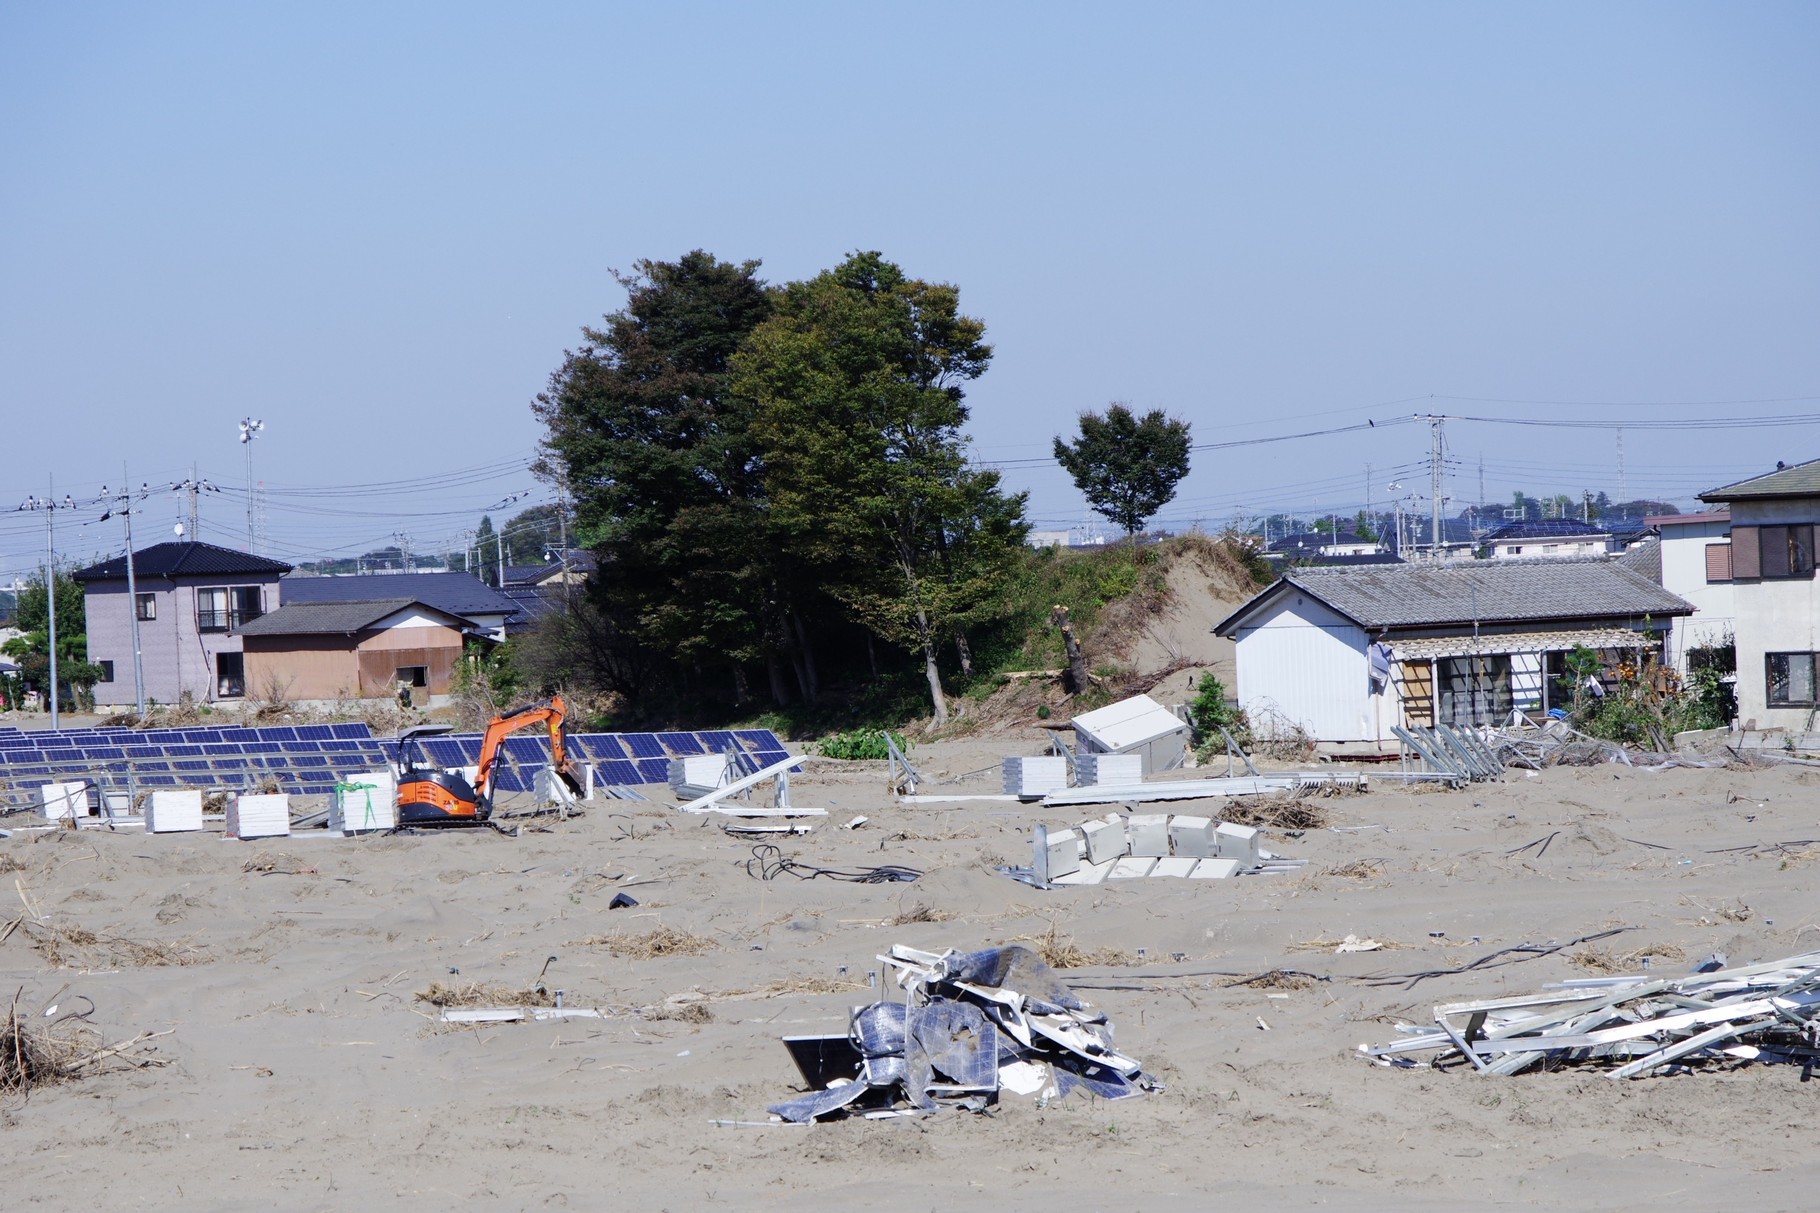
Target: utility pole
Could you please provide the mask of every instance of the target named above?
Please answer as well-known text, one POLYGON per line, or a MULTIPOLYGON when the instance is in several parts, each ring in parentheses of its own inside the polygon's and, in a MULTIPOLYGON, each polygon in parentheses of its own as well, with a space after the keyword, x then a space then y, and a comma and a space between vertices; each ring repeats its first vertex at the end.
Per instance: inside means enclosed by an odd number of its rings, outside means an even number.
MULTIPOLYGON (((132 533, 132 494, 127 488, 126 466, 123 462, 123 487, 119 493, 110 495, 106 485, 101 488, 101 499, 119 504, 118 512, 122 515, 125 528, 129 615, 133 655, 136 712, 142 719, 146 711, 145 702, 140 621, 137 598, 134 547, 132 533)), ((143 484, 139 500, 144 500, 150 493, 149 486, 143 484)), ((111 506, 99 519, 104 521, 116 510, 111 506)))
POLYGON ((399 547, 401 555, 401 571, 408 572, 412 571, 412 564, 410 542, 410 537, 408 533, 400 531, 394 531, 393 536, 399 547))
POLYGON ((60 668, 56 611, 56 570, 54 552, 54 516, 57 509, 75 509, 75 501, 67 494, 62 504, 54 500, 54 480, 47 479, 49 496, 41 500, 34 497, 16 508, 21 511, 44 511, 46 518, 46 550, 45 583, 47 596, 49 699, 52 731, 60 729, 60 668))
POLYGON ((1443 431, 1444 417, 1432 414, 1429 418, 1431 429, 1431 556, 1437 563, 1441 557, 1441 534, 1440 530, 1444 449, 1444 438, 1443 431))
POLYGON ((1616 438, 1616 466, 1620 501, 1625 502, 1629 501, 1626 483, 1624 460, 1622 427, 1615 430, 1616 438))
POLYGON ((239 426, 239 441, 245 447, 247 476, 247 540, 249 553, 257 554, 256 529, 256 502, 257 492, 252 471, 252 441, 263 430, 263 421, 245 417, 239 426))

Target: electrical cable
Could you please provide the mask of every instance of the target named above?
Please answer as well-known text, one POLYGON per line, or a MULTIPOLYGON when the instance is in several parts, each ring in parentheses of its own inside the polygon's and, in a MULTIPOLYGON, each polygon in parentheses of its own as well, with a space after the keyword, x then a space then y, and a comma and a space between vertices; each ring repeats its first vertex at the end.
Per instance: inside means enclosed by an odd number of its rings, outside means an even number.
POLYGON ((923 873, 919 870, 896 865, 885 865, 848 871, 805 864, 785 857, 779 848, 772 844, 759 844, 752 848, 753 856, 744 864, 749 876, 768 881, 780 875, 789 875, 804 880, 826 877, 833 880, 865 884, 906 883, 916 881, 923 873))

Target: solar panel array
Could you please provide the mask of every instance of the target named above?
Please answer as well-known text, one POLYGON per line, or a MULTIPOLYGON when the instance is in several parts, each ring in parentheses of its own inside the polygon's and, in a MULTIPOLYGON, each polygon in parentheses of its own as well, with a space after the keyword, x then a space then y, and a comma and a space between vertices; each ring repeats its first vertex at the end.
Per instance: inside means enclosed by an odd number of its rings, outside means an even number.
MULTIPOLYGON (((270 783, 291 794, 329 794, 341 774, 381 767, 398 759, 399 739, 374 737, 365 723, 263 727, 210 726, 140 730, 102 727, 36 733, 0 725, 0 806, 13 809, 34 807, 40 784, 81 780, 113 793, 179 787, 243 790, 270 783)), ((771 730, 714 730, 694 732, 570 734, 571 759, 593 765, 598 784, 638 785, 666 782, 671 757, 730 753, 738 770, 747 773, 788 757, 788 751, 771 730)), ((528 734, 505 738, 495 776, 496 792, 532 792, 536 769, 551 761, 548 734, 528 734)), ((428 737, 419 742, 424 758, 440 768, 477 765, 482 736, 474 733, 428 737)))

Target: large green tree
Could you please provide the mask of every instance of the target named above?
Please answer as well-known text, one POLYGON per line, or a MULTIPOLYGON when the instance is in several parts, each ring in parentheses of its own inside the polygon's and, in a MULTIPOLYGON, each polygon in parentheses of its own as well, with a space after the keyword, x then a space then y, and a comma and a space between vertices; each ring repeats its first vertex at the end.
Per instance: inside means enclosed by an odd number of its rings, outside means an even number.
POLYGON ((586 344, 568 354, 533 408, 546 427, 540 473, 564 481, 574 496, 582 542, 596 550, 602 572, 595 580, 597 634, 613 655, 596 666, 611 688, 630 694, 648 689, 656 666, 730 667, 737 699, 745 695, 743 666, 757 658, 767 661, 775 698, 786 695, 785 668, 794 665, 802 693, 813 698, 815 683, 805 640, 810 633, 766 527, 761 466, 750 431, 751 405, 729 391, 729 361, 770 310, 770 295, 757 276, 758 262, 727 263, 697 249, 674 262, 644 260, 618 279, 629 295, 625 307, 584 332, 586 344))
POLYGON ((826 588, 876 634, 921 655, 936 724, 948 720, 937 656, 946 639, 961 636, 1025 534, 1024 495, 1005 496, 996 473, 969 467, 962 428, 968 417, 962 386, 984 372, 992 353, 980 321, 960 313, 957 287, 912 279, 876 252, 862 252, 809 281, 790 284, 733 362, 733 390, 757 405, 753 431, 759 442, 772 527, 826 588))
POLYGON ((1138 418, 1127 405, 1114 402, 1103 415, 1089 410, 1078 415, 1078 435, 1071 443, 1056 435, 1053 445, 1054 458, 1067 470, 1091 507, 1133 536, 1175 495, 1177 484, 1189 471, 1190 423, 1168 417, 1162 410, 1153 410, 1138 418))
MULTIPOLYGON (((73 696, 76 700, 91 701, 92 688, 104 671, 87 658, 85 591, 66 570, 57 570, 53 579, 56 597, 59 697, 73 696)), ((6 642, 0 651, 19 663, 22 680, 34 687, 48 691, 50 669, 49 598, 42 570, 27 581, 17 594, 15 626, 25 634, 6 642)))

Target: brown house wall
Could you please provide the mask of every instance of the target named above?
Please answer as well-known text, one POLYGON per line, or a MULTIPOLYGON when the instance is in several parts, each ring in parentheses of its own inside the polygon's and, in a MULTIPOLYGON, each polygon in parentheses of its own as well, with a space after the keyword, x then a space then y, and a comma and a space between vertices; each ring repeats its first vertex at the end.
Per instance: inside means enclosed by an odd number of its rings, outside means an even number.
POLYGON ((462 648, 462 635, 456 629, 438 626, 402 628, 361 634, 358 638, 341 636, 244 636, 249 694, 264 695, 274 679, 292 699, 379 698, 394 693, 396 669, 403 666, 427 666, 430 695, 450 694, 462 648))

